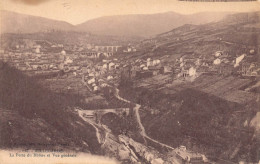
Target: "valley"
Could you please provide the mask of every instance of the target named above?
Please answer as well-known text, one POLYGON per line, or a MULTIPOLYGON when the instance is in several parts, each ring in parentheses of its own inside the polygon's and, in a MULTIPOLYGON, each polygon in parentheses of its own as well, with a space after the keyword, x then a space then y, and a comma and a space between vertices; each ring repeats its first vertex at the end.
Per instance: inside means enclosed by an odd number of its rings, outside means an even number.
POLYGON ((259 12, 241 13, 219 13, 209 21, 200 14, 189 16, 170 12, 159 14, 138 16, 134 15, 104 17, 79 25, 78 28, 65 22, 55 22, 46 18, 39 19, 30 16, 20 15, 21 19, 36 20, 43 23, 51 21, 52 27, 41 28, 41 23, 36 23, 34 31, 28 32, 29 28, 24 25, 23 32, 12 31, 1 34, 0 65, 0 148, 5 149, 53 150, 72 151, 78 153, 84 152, 93 155, 104 156, 121 163, 181 164, 186 163, 257 163, 259 159, 257 155, 259 146, 259 118, 260 94, 259 90, 260 68, 259 62, 260 48, 258 41, 260 37, 259 12), (163 28, 155 27, 149 31, 145 32, 143 26, 148 27, 154 26, 166 19, 175 20, 175 25, 166 24, 163 28), (111 21, 106 29, 96 28, 111 21), (201 21, 193 18, 201 15, 201 21), (139 18, 145 18, 143 22, 139 18))

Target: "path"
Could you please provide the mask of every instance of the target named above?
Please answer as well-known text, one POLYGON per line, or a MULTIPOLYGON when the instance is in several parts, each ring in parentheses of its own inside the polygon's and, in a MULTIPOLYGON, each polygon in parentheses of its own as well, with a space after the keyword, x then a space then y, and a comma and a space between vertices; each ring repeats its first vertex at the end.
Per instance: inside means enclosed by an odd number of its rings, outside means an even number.
MULTIPOLYGON (((140 113, 139 115, 139 110, 141 106, 142 105, 136 104, 135 105, 134 110, 135 110, 137 121, 141 130, 140 134, 144 137, 164 147, 166 147, 170 149, 174 150, 174 148, 170 146, 165 144, 153 139, 148 136, 147 135, 145 131, 145 129, 142 124, 141 122, 140 113)), ((120 90, 116 89, 115 97, 118 98, 118 99, 128 103, 132 103, 130 101, 123 98, 119 96, 119 91, 120 90)))
POLYGON ((102 144, 101 137, 99 130, 95 124, 83 116, 83 111, 81 110, 77 110, 79 114, 79 115, 83 120, 87 122, 95 128, 96 132, 96 136, 98 140, 98 141, 101 145, 101 142, 102 144))

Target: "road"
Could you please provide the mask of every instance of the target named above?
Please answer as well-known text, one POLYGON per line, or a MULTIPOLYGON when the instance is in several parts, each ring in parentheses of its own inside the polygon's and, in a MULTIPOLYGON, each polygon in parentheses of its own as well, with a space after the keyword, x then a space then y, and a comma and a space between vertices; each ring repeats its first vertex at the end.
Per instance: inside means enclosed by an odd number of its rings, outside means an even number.
MULTIPOLYGON (((87 122, 95 128, 96 132, 96 136, 98 140, 98 141, 100 144, 104 144, 106 140, 106 139, 105 137, 103 142, 102 139, 102 138, 100 134, 98 126, 97 127, 96 123, 93 122, 83 116, 84 113, 83 110, 77 110, 79 115, 83 120, 87 122)), ((107 136, 107 131, 105 136, 106 138, 107 136)))
MULTIPOLYGON (((164 147, 168 148, 172 150, 174 150, 174 148, 170 146, 165 144, 153 139, 148 136, 147 135, 145 131, 145 129, 141 122, 140 113, 139 115, 139 110, 141 106, 142 105, 136 104, 135 105, 134 110, 135 112, 137 121, 141 130, 140 134, 145 138, 150 140, 164 147)), ((118 99, 125 102, 130 103, 131 103, 130 101, 123 98, 119 95, 119 90, 117 89, 116 88, 115 97, 118 99)))
POLYGON ((76 110, 81 118, 88 123, 94 127, 96 131, 96 136, 98 140, 98 142, 102 145, 100 146, 108 147, 114 149, 111 147, 115 147, 119 148, 117 147, 119 146, 114 144, 117 143, 123 146, 129 151, 130 155, 129 157, 132 162, 137 163, 138 163, 139 159, 134 151, 127 145, 119 141, 116 141, 114 136, 109 128, 105 125, 97 124, 93 121, 84 117, 84 110, 80 109, 78 109, 76 110), (100 129, 104 129, 105 134, 103 138, 101 134, 100 136, 100 129))
MULTIPOLYGON (((81 109, 76 109, 76 110, 81 118, 88 123, 94 127, 96 131, 96 136, 99 143, 100 145, 101 143, 101 147, 108 148, 112 146, 117 147, 115 144, 116 141, 118 144, 123 144, 131 154, 130 157, 132 161, 138 162, 139 160, 134 151, 128 146, 123 143, 120 143, 117 141, 115 139, 109 128, 104 125, 98 124, 96 123, 92 120, 85 117, 84 116, 85 111, 81 109)), ((158 141, 151 138, 146 134, 144 126, 142 124, 141 119, 139 114, 139 110, 141 107, 141 105, 137 104, 135 104, 134 110, 136 118, 140 128, 140 134, 144 139, 146 143, 146 140, 149 140, 160 145, 169 149, 171 150, 175 149, 167 145, 162 143, 158 141)), ((119 96, 119 91, 117 88, 115 94, 115 97, 118 99, 127 103, 131 103, 132 105, 132 102, 123 98, 119 96)), ((176 160, 174 158, 172 162, 176 164, 178 164, 180 163, 176 160)))

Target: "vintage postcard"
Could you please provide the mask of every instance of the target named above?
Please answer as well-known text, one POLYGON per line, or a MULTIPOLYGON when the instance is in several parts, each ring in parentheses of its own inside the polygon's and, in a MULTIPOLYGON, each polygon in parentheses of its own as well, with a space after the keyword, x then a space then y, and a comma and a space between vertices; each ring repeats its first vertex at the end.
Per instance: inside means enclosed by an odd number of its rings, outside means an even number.
POLYGON ((108 0, 1 0, 0 7, 0 164, 112 164, 116 163, 135 164, 255 164, 260 163, 260 7, 259 1, 221 0, 108 0))

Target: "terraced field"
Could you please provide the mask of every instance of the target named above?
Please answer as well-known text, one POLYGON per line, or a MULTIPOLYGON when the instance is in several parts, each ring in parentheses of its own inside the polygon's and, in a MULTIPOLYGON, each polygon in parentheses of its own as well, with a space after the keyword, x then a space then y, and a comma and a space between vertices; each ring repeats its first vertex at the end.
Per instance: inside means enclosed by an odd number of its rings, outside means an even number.
POLYGON ((216 96, 223 98, 229 101, 238 103, 243 104, 255 100, 259 94, 257 93, 249 92, 241 90, 242 86, 246 86, 252 82, 252 80, 248 79, 243 79, 236 77, 231 76, 227 77, 217 76, 211 76, 203 75, 194 81, 191 85, 191 87, 216 96))

